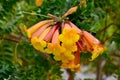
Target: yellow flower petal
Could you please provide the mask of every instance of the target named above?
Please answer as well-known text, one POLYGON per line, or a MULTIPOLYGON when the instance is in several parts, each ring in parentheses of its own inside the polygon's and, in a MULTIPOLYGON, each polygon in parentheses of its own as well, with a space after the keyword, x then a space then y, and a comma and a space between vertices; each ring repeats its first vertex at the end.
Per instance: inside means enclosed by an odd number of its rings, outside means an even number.
POLYGON ((73 55, 74 54, 69 51, 64 51, 66 52, 60 54, 62 55, 59 57, 61 57, 61 61, 64 63, 68 62, 68 61, 76 59, 75 58, 75 56, 73 55))
POLYGON ((91 61, 95 59, 95 58, 99 56, 99 54, 103 53, 103 52, 105 49, 103 45, 95 45, 92 52, 92 57, 91 61))
POLYGON ((70 61, 66 63, 63 63, 61 66, 61 68, 68 68, 72 70, 73 71, 80 71, 80 64, 76 64, 75 65, 74 60, 70 61))
POLYGON ((71 45, 78 41, 80 37, 79 38, 78 31, 76 29, 72 28, 66 28, 66 26, 63 30, 62 34, 59 35, 59 40, 65 44, 67 45, 71 45))
POLYGON ((69 52, 73 52, 77 51, 77 47, 76 43, 75 43, 71 45, 67 45, 63 43, 62 46, 63 47, 67 50, 71 51, 69 52))
POLYGON ((40 41, 36 38, 38 37, 35 37, 31 39, 31 42, 34 48, 42 52, 45 52, 44 48, 46 47, 46 42, 42 40, 40 41))
POLYGON ((46 51, 47 53, 51 53, 55 54, 64 52, 65 50, 65 48, 60 46, 61 45, 57 44, 48 43, 48 45, 46 51))

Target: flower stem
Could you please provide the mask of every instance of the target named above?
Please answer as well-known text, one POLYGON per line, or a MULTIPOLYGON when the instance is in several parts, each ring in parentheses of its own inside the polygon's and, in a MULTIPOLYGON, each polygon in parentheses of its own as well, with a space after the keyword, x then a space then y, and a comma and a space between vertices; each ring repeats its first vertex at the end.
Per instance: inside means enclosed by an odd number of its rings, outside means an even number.
POLYGON ((29 12, 22 11, 22 13, 32 15, 44 17, 49 18, 49 16, 46 16, 42 14, 31 13, 29 12))
POLYGON ((67 69, 67 72, 69 76, 68 80, 74 80, 74 73, 69 69, 67 69))

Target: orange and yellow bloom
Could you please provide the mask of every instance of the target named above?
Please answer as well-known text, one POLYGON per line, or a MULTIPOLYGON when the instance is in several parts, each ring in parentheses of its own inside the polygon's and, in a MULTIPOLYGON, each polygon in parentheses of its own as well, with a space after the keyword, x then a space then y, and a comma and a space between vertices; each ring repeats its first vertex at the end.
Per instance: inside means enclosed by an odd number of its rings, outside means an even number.
MULTIPOLYGON (((72 70, 73 71, 79 71, 81 69, 80 66, 80 53, 82 52, 86 53, 87 52, 91 52, 92 54, 90 61, 91 59, 91 61, 95 59, 95 58, 99 56, 99 54, 102 54, 105 49, 104 45, 101 44, 99 40, 94 37, 93 35, 86 31, 80 29, 74 24, 66 19, 64 18, 68 15, 76 11, 77 9, 77 7, 75 6, 67 11, 63 16, 63 21, 55 21, 55 19, 51 20, 45 20, 38 23, 34 25, 26 30, 28 37, 30 40, 34 48, 39 51, 44 53, 48 53, 49 55, 53 55, 55 60, 61 62, 61 68, 68 68, 72 70)), ((86 5, 86 0, 84 0, 80 3, 80 7, 82 4, 86 5)), ((39 1, 41 0, 36 0, 39 1)))
POLYGON ((100 41, 96 39, 96 38, 86 31, 82 30, 81 30, 75 25, 71 22, 69 21, 63 22, 65 23, 56 22, 53 20, 44 20, 29 28, 28 28, 26 32, 27 32, 28 36, 29 37, 31 42, 35 49, 36 49, 41 52, 43 52, 54 55, 54 59, 57 61, 61 61, 62 62, 61 67, 64 68, 68 68, 72 70, 73 71, 79 71, 80 69, 80 53, 83 52, 91 52, 92 54, 91 60, 93 60, 100 54, 104 51, 104 47, 100 42, 100 41))

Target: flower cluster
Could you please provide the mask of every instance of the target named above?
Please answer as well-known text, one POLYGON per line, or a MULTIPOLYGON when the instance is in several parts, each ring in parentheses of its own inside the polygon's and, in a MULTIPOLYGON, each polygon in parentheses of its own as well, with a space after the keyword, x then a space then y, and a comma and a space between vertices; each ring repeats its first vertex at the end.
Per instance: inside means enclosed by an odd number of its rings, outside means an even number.
POLYGON ((70 21, 67 20, 63 22, 58 22, 54 20, 44 20, 34 25, 26 30, 27 34, 30 39, 31 42, 35 49, 41 52, 42 52, 54 55, 54 59, 57 61, 60 61, 62 63, 61 66, 63 68, 68 68, 72 70, 73 71, 79 71, 80 69, 80 53, 83 52, 91 52, 92 54, 91 60, 93 60, 100 54, 104 51, 104 47, 101 43, 100 45, 100 41, 96 39, 96 38, 86 31, 82 30, 81 30, 75 25, 70 21))

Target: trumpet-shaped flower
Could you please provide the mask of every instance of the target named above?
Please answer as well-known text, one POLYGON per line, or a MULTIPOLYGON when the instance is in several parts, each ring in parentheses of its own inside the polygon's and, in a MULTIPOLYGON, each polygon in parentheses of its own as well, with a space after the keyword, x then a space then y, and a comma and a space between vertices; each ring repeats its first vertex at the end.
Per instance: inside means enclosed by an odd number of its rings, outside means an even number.
POLYGON ((65 47, 60 45, 60 42, 58 38, 59 34, 59 30, 57 29, 54 34, 52 38, 52 43, 48 43, 48 45, 46 51, 48 53, 52 53, 54 55, 54 59, 57 60, 61 61, 60 60, 63 62, 67 62, 69 60, 74 59, 74 57, 71 53, 69 50, 69 52, 65 50, 67 49, 65 47))
POLYGON ((62 32, 62 34, 60 34, 59 39, 60 41, 66 45, 72 45, 79 40, 79 35, 77 30, 73 28, 69 28, 66 26, 65 26, 62 32))
POLYGON ((75 64, 73 59, 72 61, 67 62, 69 63, 64 63, 60 66, 63 68, 68 68, 72 70, 73 71, 80 71, 80 64, 75 64))
POLYGON ((48 24, 46 24, 38 29, 37 31, 32 34, 31 38, 35 37, 39 37, 46 29, 50 24, 49 22, 48 24))
POLYGON ((50 31, 46 36, 44 39, 46 42, 50 42, 54 34, 56 29, 57 29, 59 24, 55 24, 50 31))
POLYGON ((31 38, 31 42, 34 47, 38 50, 42 52, 45 52, 44 48, 45 48, 47 44, 46 43, 43 39, 44 39, 44 38, 51 29, 51 27, 47 27, 49 28, 45 28, 47 29, 42 33, 41 34, 39 37, 35 37, 31 38))
POLYGON ((47 53, 51 53, 55 54, 64 52, 66 50, 64 48, 60 46, 60 42, 58 38, 59 34, 59 30, 57 29, 54 33, 52 39, 52 43, 48 43, 48 45, 46 51, 47 53))
MULTIPOLYGON (((53 25, 51 25, 53 21, 51 20, 46 20, 39 23, 38 23, 27 30, 26 29, 29 38, 31 38, 31 42, 35 49, 36 49, 42 52, 48 53, 53 55, 55 60, 57 61, 61 61, 62 65, 60 66, 63 68, 68 68, 72 70, 73 71, 79 71, 80 69, 80 52, 91 52, 92 54, 91 60, 93 60, 100 54, 104 51, 104 46, 100 44, 100 41, 96 39, 96 38, 86 31, 81 30, 71 22, 70 21, 66 21, 66 22, 61 24, 61 27, 59 22, 53 25)), ((72 11, 68 12, 71 13, 71 12, 72 11)))
POLYGON ((40 42, 37 37, 35 37, 31 39, 31 42, 35 49, 41 51, 41 52, 45 52, 44 48, 46 47, 46 42, 42 40, 40 42))
POLYGON ((78 7, 76 6, 71 8, 64 14, 63 18, 64 17, 65 17, 75 12, 76 12, 76 11, 78 7))
POLYGON ((40 40, 43 40, 48 33, 51 29, 51 27, 49 27, 45 30, 44 30, 42 34, 38 36, 39 41, 40 40))
POLYGON ((99 54, 103 53, 103 52, 105 48, 103 45, 96 45, 96 47, 95 45, 93 49, 94 49, 92 52, 92 56, 91 61, 95 59, 95 58, 99 56, 99 54))
POLYGON ((48 23, 53 23, 53 20, 45 20, 40 22, 39 22, 26 30, 28 37, 31 38, 31 35, 39 29, 39 28, 48 23))
POLYGON ((72 70, 73 71, 79 71, 80 69, 80 51, 79 48, 76 52, 72 53, 71 52, 71 56, 69 52, 69 54, 63 54, 67 56, 63 59, 65 61, 62 61, 62 63, 61 67, 64 68, 68 68, 72 70), (66 59, 65 60, 65 58, 66 58, 66 59), (70 59, 69 60, 69 58, 70 58, 70 59), (66 60, 67 60, 67 61, 66 62, 66 60))
POLYGON ((92 52, 92 60, 94 60, 97 56, 103 52, 105 48, 103 48, 105 47, 101 45, 99 41, 99 40, 96 39, 96 38, 86 31, 83 31, 83 40, 85 41, 86 45, 87 48, 89 52, 92 52))
MULTIPOLYGON (((77 11, 78 7, 79 6, 75 6, 71 8, 62 16, 65 17, 77 11)), ((81 8, 83 4, 84 5, 86 6, 86 0, 82 0, 79 4, 81 8)))

